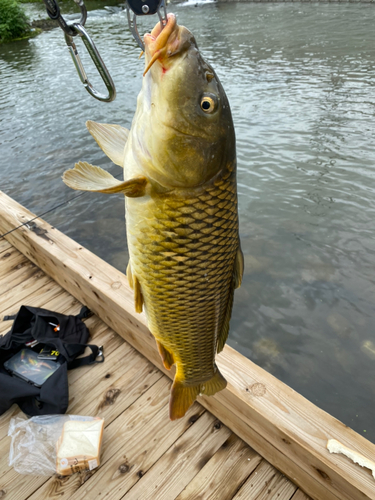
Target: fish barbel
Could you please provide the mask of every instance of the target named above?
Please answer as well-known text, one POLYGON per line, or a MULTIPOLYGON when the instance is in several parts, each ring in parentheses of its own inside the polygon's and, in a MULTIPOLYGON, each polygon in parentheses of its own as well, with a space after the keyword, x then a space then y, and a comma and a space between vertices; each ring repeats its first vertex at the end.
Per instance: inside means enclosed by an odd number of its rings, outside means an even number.
POLYGON ((112 193, 121 192, 125 195, 127 236, 130 259, 127 270, 128 281, 134 292, 136 312, 145 308, 149 329, 154 336, 165 367, 176 365, 176 375, 171 389, 170 416, 172 420, 182 417, 199 394, 212 395, 226 387, 226 381, 215 364, 215 354, 222 350, 227 339, 232 308, 234 289, 240 286, 243 272, 243 260, 238 233, 235 134, 228 100, 215 72, 202 58, 192 34, 184 27, 178 25, 174 14, 169 14, 166 26, 161 30, 160 23, 144 37, 146 62, 143 82, 130 132, 117 125, 109 125, 87 122, 88 129, 103 150, 113 162, 124 167, 124 181, 115 180, 108 172, 81 161, 63 175, 64 182, 74 189, 112 193))

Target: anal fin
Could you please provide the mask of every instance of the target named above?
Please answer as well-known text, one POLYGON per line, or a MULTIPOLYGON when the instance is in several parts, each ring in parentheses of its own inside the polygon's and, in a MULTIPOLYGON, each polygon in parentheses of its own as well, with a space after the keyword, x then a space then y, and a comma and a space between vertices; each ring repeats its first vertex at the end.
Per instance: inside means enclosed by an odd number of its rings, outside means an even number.
POLYGON ((215 375, 208 381, 195 385, 190 386, 185 383, 175 379, 172 386, 169 407, 169 416, 172 421, 183 417, 198 395, 203 395, 211 396, 222 390, 226 387, 227 382, 215 364, 215 375))
POLYGON ((164 367, 169 371, 175 362, 173 356, 160 342, 156 340, 157 345, 159 353, 162 359, 164 367))

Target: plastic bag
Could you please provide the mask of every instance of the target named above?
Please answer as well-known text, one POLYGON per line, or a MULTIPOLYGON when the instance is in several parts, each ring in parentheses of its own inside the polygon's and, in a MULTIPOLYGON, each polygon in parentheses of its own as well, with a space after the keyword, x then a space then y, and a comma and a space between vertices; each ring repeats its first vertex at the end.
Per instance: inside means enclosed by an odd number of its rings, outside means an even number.
MULTIPOLYGON (((35 416, 29 419, 22 417, 11 418, 8 432, 8 436, 12 437, 11 441, 9 457, 9 465, 14 467, 15 471, 21 474, 39 475, 50 476, 56 473, 57 461, 57 447, 62 443, 63 432, 65 423, 72 421, 89 422, 100 421, 104 423, 103 419, 96 417, 89 417, 70 415, 47 415, 43 416, 35 416)), ((74 468, 69 465, 69 470, 65 471, 64 474, 69 474, 80 471, 89 470, 99 465, 99 459, 101 440, 101 434, 98 438, 98 449, 97 456, 94 455, 94 461, 90 455, 83 463, 80 459, 79 466, 74 468)), ((60 474, 61 466, 68 466, 68 460, 64 459, 62 464, 58 464, 60 474)), ((84 440, 84 431, 81 434, 84 440)))

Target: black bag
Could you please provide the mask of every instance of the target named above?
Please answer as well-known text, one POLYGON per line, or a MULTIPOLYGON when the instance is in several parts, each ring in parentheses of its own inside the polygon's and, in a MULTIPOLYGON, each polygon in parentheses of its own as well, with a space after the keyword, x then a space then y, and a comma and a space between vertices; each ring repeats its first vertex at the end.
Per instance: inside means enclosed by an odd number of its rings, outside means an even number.
POLYGON ((85 306, 77 316, 69 316, 39 308, 22 306, 16 316, 8 316, 3 319, 15 319, 11 330, 0 339, 0 416, 14 403, 18 404, 24 413, 29 416, 52 414, 65 414, 69 402, 67 370, 94 363, 104 361, 102 349, 95 345, 87 344, 89 332, 82 319, 88 316, 91 312, 85 306), (62 364, 40 387, 14 376, 4 368, 4 363, 24 348, 26 344, 34 340, 39 343, 31 348, 38 354, 44 346, 49 347, 59 352, 58 362, 62 364), (76 359, 87 347, 91 348, 92 353, 88 356, 76 359))

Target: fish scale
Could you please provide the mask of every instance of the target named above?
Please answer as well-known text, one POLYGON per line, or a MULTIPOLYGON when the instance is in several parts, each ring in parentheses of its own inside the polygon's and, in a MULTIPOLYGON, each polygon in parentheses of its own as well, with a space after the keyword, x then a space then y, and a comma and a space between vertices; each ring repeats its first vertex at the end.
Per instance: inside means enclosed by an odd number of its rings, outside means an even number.
MULTIPOLYGON (((195 189, 200 192, 192 194, 177 190, 153 200, 148 210, 144 207, 144 223, 138 221, 135 228, 128 224, 128 236, 131 258, 132 273, 139 280, 148 319, 149 328, 158 341, 171 353, 178 366, 180 376, 187 384, 211 379, 214 374, 214 362, 218 339, 223 323, 231 293, 235 257, 239 246, 235 165, 230 163, 225 172, 205 186, 195 189)), ((128 204, 134 204, 137 200, 128 200, 128 204)))

